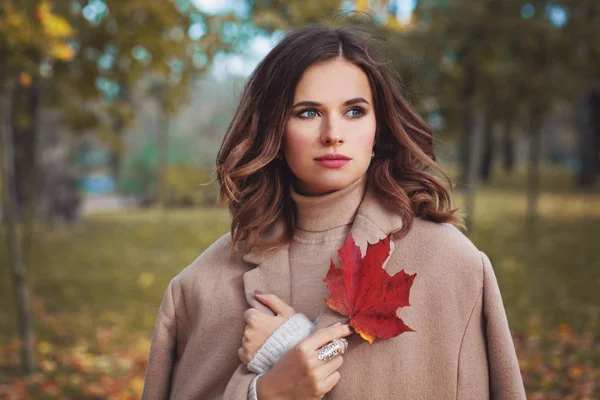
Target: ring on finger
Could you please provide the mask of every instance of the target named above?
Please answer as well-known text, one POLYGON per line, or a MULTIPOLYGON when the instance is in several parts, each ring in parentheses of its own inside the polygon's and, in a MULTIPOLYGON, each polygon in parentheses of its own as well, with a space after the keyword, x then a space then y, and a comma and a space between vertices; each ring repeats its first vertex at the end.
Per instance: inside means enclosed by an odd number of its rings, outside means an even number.
POLYGON ((342 338, 341 339, 335 338, 333 340, 319 349, 317 356, 318 360, 323 361, 327 361, 331 359, 337 355, 345 353, 348 347, 348 343, 346 339, 342 338))
POLYGON ((342 345, 342 350, 340 354, 344 354, 347 351, 349 344, 347 340, 348 339, 342 338, 338 339, 335 339, 341 341, 342 345))

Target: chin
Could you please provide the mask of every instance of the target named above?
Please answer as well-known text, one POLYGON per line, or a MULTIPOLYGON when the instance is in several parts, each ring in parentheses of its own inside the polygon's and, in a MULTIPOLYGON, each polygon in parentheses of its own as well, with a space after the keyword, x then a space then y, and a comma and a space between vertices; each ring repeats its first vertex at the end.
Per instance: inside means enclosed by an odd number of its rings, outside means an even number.
POLYGON ((315 189, 312 191, 322 194, 328 193, 343 189, 353 183, 361 177, 327 177, 327 178, 310 181, 308 182, 308 186, 315 189))
POLYGON ((298 174, 294 174, 299 184, 299 189, 306 194, 317 195, 329 193, 343 189, 352 184, 366 174, 368 168, 351 168, 327 169, 314 166, 309 166, 312 168, 298 168, 298 174))

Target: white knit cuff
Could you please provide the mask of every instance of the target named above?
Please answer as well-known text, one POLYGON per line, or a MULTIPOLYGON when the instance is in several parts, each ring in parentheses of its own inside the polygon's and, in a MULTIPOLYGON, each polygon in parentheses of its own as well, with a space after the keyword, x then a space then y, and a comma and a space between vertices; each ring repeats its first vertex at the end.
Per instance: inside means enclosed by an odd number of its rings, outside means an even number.
POLYGON ((257 380, 263 375, 261 374, 254 377, 249 386, 248 395, 248 400, 258 400, 257 389, 256 390, 257 380))
POLYGON ((276 329, 255 354, 253 358, 247 366, 248 370, 258 374, 263 374, 270 370, 273 365, 279 360, 282 355, 304 339, 308 337, 315 331, 316 327, 303 313, 297 313, 282 324, 278 329, 276 329))

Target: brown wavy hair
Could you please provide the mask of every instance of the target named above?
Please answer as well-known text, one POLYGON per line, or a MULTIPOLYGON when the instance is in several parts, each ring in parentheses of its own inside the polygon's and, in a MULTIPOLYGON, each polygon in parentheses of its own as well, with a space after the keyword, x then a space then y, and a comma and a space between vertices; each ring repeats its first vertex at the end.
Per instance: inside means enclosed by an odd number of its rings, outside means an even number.
POLYGON ((295 207, 288 191, 294 177, 286 163, 280 157, 286 122, 290 114, 296 87, 306 69, 313 64, 342 57, 360 67, 368 77, 373 95, 377 123, 375 143, 375 156, 367 172, 367 184, 389 208, 400 214, 404 222, 402 229, 394 234, 401 236, 409 231, 415 217, 437 222, 446 222, 462 226, 462 222, 452 207, 452 186, 449 178, 435 161, 433 135, 431 129, 410 105, 401 93, 399 80, 384 59, 382 50, 371 38, 355 28, 335 28, 320 26, 310 26, 288 33, 259 64, 246 82, 237 110, 228 128, 217 157, 217 178, 220 184, 220 198, 223 203, 228 203, 232 218, 231 232, 234 248, 248 249, 255 245, 283 243, 291 239, 295 226, 295 207), (264 239, 270 227, 278 221, 283 221, 283 227, 273 239, 264 239))

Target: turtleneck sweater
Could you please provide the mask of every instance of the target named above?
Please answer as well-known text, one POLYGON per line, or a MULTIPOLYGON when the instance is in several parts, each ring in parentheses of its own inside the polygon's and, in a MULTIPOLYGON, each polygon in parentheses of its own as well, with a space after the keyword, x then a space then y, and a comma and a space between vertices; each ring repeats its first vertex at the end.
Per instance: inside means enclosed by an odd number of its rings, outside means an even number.
POLYGON ((316 319, 325 303, 323 299, 328 297, 329 293, 323 280, 331 264, 332 259, 338 264, 337 251, 347 238, 357 211, 362 201, 365 191, 365 176, 344 188, 328 194, 315 196, 308 196, 298 193, 293 186, 290 191, 293 200, 296 206, 296 227, 293 238, 289 246, 290 276, 292 282, 291 305, 298 313, 302 313, 312 320, 316 319))
POLYGON ((349 235, 356 214, 365 194, 366 179, 364 176, 345 188, 325 195, 313 196, 302 195, 292 186, 289 191, 296 206, 296 226, 293 238, 289 246, 289 258, 291 286, 291 305, 297 313, 275 331, 259 349, 248 365, 249 370, 258 374, 251 382, 248 393, 248 400, 257 400, 256 383, 260 377, 270 369, 284 353, 314 332, 315 326, 312 322, 317 318, 325 304, 324 299, 330 295, 324 280, 332 260, 339 266, 339 259, 337 252, 349 235))

